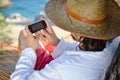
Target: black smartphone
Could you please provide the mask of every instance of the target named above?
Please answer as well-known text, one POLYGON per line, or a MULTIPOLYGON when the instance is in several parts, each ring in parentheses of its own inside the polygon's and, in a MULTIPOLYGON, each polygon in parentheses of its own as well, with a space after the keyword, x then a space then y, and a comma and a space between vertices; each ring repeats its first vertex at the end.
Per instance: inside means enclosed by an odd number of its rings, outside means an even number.
POLYGON ((34 33, 42 29, 43 29, 47 28, 46 22, 43 20, 40 21, 35 23, 34 23, 30 25, 28 25, 28 29, 29 29, 31 33, 34 33))

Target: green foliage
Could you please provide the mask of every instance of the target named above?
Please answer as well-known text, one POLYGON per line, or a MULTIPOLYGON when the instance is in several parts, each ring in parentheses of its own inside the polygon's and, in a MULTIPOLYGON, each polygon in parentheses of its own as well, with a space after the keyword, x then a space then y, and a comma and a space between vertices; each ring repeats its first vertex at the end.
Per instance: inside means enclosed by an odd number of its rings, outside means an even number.
POLYGON ((8 25, 5 21, 5 20, 4 16, 0 13, 0 42, 4 42, 10 44, 12 43, 12 40, 9 36, 9 35, 11 32, 10 28, 8 28, 8 26, 6 25, 8 25))
POLYGON ((116 2, 120 4, 120 0, 115 0, 116 2))
POLYGON ((0 12, 0 21, 4 20, 4 18, 0 12))

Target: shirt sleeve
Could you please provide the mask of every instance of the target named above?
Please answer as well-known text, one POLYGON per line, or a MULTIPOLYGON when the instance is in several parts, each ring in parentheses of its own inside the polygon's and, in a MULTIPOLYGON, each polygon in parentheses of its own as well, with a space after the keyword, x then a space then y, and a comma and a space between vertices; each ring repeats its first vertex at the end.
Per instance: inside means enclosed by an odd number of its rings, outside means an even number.
POLYGON ((33 69, 36 62, 36 56, 35 51, 31 48, 27 48, 23 50, 22 53, 22 54, 18 61, 16 65, 15 70, 12 74, 11 76, 11 80, 25 80, 26 77, 33 73, 33 69))
POLYGON ((58 57, 64 53, 64 51, 71 51, 76 50, 78 43, 77 42, 71 43, 66 41, 62 38, 59 43, 54 50, 52 54, 52 56, 54 59, 58 57))
POLYGON ((108 46, 108 49, 109 53, 112 53, 109 55, 112 55, 113 56, 120 42, 120 36, 119 36, 115 38, 110 45, 106 45, 108 46))
POLYGON ((50 65, 46 65, 44 69, 43 67, 43 69, 38 71, 34 70, 34 68, 36 61, 36 55, 35 51, 31 48, 27 48, 23 50, 22 53, 22 54, 16 65, 15 70, 10 77, 11 80, 61 80, 60 76, 59 75, 59 74, 54 67, 50 65))

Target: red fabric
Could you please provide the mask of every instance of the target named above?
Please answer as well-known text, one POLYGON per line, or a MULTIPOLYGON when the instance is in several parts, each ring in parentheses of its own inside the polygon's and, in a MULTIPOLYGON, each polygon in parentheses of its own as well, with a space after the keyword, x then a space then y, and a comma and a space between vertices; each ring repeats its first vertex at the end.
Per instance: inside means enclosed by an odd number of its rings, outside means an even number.
POLYGON ((55 47, 56 46, 51 45, 53 44, 48 43, 45 47, 46 51, 47 49, 50 55, 53 51, 55 47))
POLYGON ((45 65, 49 63, 49 62, 53 60, 53 57, 49 54, 47 54, 47 53, 44 49, 40 48, 36 50, 37 59, 36 62, 34 69, 35 70, 40 70, 45 67, 45 65))

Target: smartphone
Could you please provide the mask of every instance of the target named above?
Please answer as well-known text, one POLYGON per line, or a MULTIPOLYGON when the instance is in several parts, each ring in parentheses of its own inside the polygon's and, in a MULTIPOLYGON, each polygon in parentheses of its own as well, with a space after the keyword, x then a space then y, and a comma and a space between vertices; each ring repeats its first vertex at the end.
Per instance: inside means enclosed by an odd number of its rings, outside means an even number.
POLYGON ((40 21, 35 23, 34 23, 30 25, 28 25, 28 29, 29 29, 31 33, 34 33, 42 29, 43 29, 47 28, 46 22, 43 20, 40 21))

